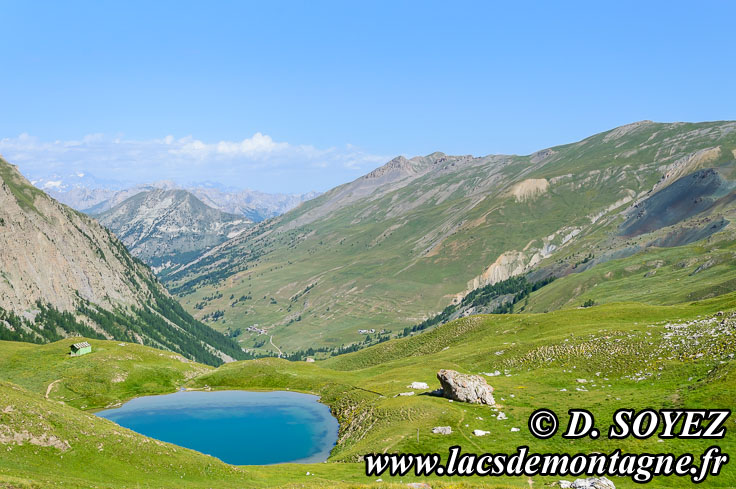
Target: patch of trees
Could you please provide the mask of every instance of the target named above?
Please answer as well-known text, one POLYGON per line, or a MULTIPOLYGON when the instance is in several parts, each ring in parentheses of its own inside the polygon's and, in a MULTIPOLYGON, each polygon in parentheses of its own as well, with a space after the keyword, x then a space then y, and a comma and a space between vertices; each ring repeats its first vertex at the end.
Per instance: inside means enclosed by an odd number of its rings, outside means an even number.
POLYGON ((6 311, 0 307, 0 340, 7 341, 20 341, 34 343, 44 343, 50 341, 32 332, 36 330, 29 321, 16 315, 11 311, 6 311))
POLYGON ((525 276, 517 276, 492 284, 475 289, 466 295, 460 303, 448 305, 442 312, 414 326, 405 328, 398 336, 403 337, 422 331, 434 326, 446 323, 460 310, 487 306, 496 299, 502 296, 512 295, 511 300, 505 301, 487 313, 494 314, 508 314, 513 313, 515 304, 528 297, 531 293, 552 282, 555 278, 551 277, 535 282, 529 282, 525 276))
MULTIPOLYGON (((237 299, 233 301, 230 305, 231 308, 242 302, 244 302, 248 300, 252 300, 252 296, 250 294, 248 295, 242 295, 237 299)), ((231 295, 230 299, 232 300, 234 297, 234 295, 231 295)))
POLYGON ((589 254, 585 256, 582 260, 577 261, 573 266, 573 269, 575 269, 579 266, 587 263, 593 259, 594 257, 593 253, 589 253, 589 254))
POLYGON ((318 356, 324 358, 340 355, 357 351, 367 347, 388 341, 390 338, 390 333, 386 332, 373 335, 366 335, 366 337, 362 342, 354 343, 347 345, 341 345, 337 347, 330 347, 308 348, 303 350, 299 350, 282 356, 291 361, 304 361, 306 358, 318 356))

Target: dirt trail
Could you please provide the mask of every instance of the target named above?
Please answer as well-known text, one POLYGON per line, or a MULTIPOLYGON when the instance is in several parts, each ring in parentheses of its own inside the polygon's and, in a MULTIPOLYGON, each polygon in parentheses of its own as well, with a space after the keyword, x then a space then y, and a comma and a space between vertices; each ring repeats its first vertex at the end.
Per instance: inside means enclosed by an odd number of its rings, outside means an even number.
POLYGON ((271 345, 278 350, 279 354, 279 358, 283 356, 283 353, 278 346, 274 344, 273 340, 273 336, 271 335, 269 340, 271 345))
POLYGON ((49 394, 50 396, 51 391, 56 383, 60 382, 63 379, 58 379, 56 380, 55 380, 49 384, 46 391, 45 396, 46 399, 49 399, 49 394))

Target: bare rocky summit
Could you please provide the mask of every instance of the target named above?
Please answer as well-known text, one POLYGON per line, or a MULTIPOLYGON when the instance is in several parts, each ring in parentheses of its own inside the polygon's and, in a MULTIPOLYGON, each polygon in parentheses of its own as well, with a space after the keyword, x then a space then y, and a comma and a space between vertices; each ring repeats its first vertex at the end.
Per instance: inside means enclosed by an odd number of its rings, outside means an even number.
POLYGON ((187 262, 210 248, 238 235, 253 224, 251 220, 242 216, 226 213, 205 204, 193 194, 185 190, 175 189, 158 189, 139 193, 129 198, 103 213, 96 216, 99 221, 115 233, 133 254, 154 268, 157 273, 171 268, 183 262, 187 262))

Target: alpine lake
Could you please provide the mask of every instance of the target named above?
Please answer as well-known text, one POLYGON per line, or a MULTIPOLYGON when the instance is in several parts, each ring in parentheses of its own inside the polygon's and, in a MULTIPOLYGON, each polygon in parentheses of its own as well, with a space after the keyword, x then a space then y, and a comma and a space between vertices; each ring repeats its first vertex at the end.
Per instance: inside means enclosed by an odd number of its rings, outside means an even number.
POLYGON ((112 421, 123 427, 158 440, 171 443, 207 454, 233 465, 262 465, 282 463, 312 463, 325 461, 337 441, 338 423, 327 406, 319 403, 317 396, 287 391, 263 392, 239 391, 180 391, 172 394, 136 398, 117 408, 100 411, 96 415, 112 421))

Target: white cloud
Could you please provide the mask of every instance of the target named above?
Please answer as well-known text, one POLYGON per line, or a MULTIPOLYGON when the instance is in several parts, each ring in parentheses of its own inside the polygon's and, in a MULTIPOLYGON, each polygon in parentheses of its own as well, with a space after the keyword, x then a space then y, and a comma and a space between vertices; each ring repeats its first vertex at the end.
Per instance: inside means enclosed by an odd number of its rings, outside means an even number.
POLYGON ((130 139, 117 135, 113 137, 101 134, 89 134, 77 140, 44 141, 25 133, 15 137, 0 139, 0 153, 9 161, 18 165, 22 172, 35 177, 48 177, 54 174, 88 173, 100 178, 137 183, 168 179, 183 183, 210 180, 233 186, 255 188, 268 191, 291 191, 324 190, 357 177, 388 161, 389 157, 368 153, 350 144, 340 147, 318 148, 311 145, 299 145, 276 141, 268 135, 257 132, 252 136, 239 141, 206 142, 190 136, 178 138, 170 134, 160 139, 140 140, 130 139))

